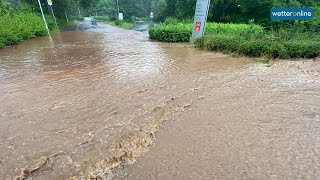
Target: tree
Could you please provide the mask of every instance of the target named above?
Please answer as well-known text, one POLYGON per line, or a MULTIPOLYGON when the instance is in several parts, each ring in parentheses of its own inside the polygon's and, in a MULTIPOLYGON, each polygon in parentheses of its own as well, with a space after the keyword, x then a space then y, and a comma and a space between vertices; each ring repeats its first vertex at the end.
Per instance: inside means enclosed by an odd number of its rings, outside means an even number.
POLYGON ((176 18, 177 17, 179 19, 186 19, 193 18, 195 12, 196 0, 177 0, 176 3, 175 8, 176 6, 175 13, 174 12, 176 18))
POLYGON ((154 0, 152 1, 152 5, 151 7, 152 11, 154 14, 154 21, 158 21, 162 22, 164 21, 166 17, 165 18, 166 9, 167 5, 165 0, 154 0))
POLYGON ((147 11, 145 8, 144 1, 145 0, 119 0, 120 13, 121 11, 124 15, 124 18, 129 19, 131 19, 132 16, 140 17, 144 17, 148 16, 147 11))
POLYGON ((97 10, 98 14, 103 16, 107 16, 111 18, 116 18, 117 11, 116 9, 116 5, 114 1, 112 0, 100 0, 97 5, 97 10))

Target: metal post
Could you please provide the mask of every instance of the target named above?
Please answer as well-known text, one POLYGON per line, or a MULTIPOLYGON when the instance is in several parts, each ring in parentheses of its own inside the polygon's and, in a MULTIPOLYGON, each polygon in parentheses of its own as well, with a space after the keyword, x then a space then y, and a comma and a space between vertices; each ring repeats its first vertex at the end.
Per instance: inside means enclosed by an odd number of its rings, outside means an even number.
POLYGON ((65 14, 67 22, 69 22, 67 12, 66 14, 66 10, 65 9, 65 14))
POLYGON ((52 5, 49 5, 54 19, 57 30, 58 28, 58 27, 55 15, 53 10, 52 5))
POLYGON ((49 36, 51 37, 50 34, 50 32, 45 18, 41 4, 40 0, 38 0, 38 2, 42 15, 45 26, 49 36))
POLYGON ((78 6, 79 18, 81 17, 80 7, 78 6))

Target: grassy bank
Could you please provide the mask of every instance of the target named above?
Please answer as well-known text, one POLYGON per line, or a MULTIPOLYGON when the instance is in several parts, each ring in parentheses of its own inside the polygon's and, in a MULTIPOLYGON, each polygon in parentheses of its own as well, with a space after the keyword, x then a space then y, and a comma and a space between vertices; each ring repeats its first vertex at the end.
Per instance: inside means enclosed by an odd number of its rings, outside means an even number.
POLYGON ((320 38, 319 34, 301 33, 294 33, 286 32, 288 33, 274 32, 266 32, 259 34, 222 34, 216 33, 218 34, 207 35, 203 37, 196 39, 195 46, 200 49, 204 49, 214 51, 219 51, 241 55, 244 55, 252 57, 259 57, 278 58, 283 59, 306 58, 314 58, 320 56, 320 38))
POLYGON ((125 29, 129 29, 133 27, 134 25, 131 23, 129 23, 124 21, 120 21, 116 20, 118 21, 113 21, 108 23, 111 24, 111 25, 119 27, 125 29))
MULTIPOLYGON (((294 58, 312 58, 320 56, 320 33, 317 31, 299 30, 293 28, 291 31, 290 29, 275 31, 267 31, 261 26, 253 24, 236 24, 208 23, 206 27, 206 36, 196 39, 195 46, 200 49, 223 52, 254 57, 283 58, 283 59, 294 58)), ((150 38, 156 40, 164 42, 189 42, 191 37, 193 25, 190 21, 179 22, 170 20, 162 24, 152 28, 149 30, 150 38)))
MULTIPOLYGON (((0 48, 4 48, 3 47, 12 45, 31 38, 39 36, 43 36, 47 34, 45 27, 42 20, 41 16, 31 13, 16 13, 14 14, 8 14, 0 16, 0 48)), ((52 30, 55 28, 54 22, 55 21, 51 20, 51 17, 47 17, 48 22, 49 26, 52 30)))
POLYGON ((94 16, 94 19, 105 22, 105 23, 118 27, 125 29, 129 29, 133 27, 134 25, 131 23, 124 21, 118 20, 112 21, 106 16, 94 16))

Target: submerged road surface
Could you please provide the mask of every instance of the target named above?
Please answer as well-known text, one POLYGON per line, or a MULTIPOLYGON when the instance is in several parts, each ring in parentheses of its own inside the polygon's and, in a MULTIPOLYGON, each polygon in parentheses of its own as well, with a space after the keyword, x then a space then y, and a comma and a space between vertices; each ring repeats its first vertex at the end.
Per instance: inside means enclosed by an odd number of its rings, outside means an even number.
POLYGON ((104 24, 95 29, 81 32, 64 32, 56 33, 50 42, 47 37, 33 39, 16 46, 0 50, 0 179, 29 179, 38 180, 49 179, 181 179, 316 179, 320 177, 320 60, 297 61, 280 61, 270 67, 241 58, 232 58, 226 55, 196 50, 189 44, 168 44, 149 41, 143 33, 118 29, 104 24))

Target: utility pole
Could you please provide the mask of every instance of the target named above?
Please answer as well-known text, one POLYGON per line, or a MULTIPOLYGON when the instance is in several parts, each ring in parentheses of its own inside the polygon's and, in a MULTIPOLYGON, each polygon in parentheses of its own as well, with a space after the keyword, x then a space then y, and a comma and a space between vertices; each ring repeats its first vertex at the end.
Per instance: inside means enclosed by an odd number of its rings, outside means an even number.
POLYGON ((119 20, 119 13, 120 15, 119 7, 118 0, 117 1, 117 16, 119 20))

